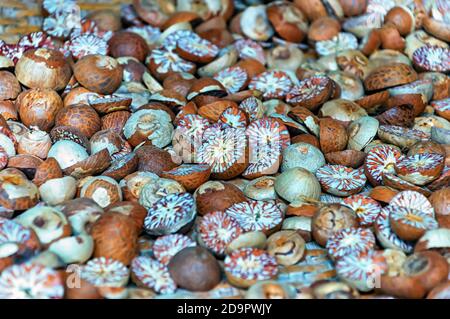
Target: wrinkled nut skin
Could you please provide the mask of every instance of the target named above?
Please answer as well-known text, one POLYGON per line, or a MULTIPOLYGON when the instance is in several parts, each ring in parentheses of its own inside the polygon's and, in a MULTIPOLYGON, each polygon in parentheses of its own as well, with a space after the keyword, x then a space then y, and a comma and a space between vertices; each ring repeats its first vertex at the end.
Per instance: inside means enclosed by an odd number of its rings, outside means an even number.
POLYGON ((32 126, 36 126, 40 129, 48 132, 53 127, 56 115, 63 107, 63 101, 56 91, 49 89, 32 89, 22 92, 18 97, 16 101, 16 107, 18 110, 22 123, 29 127, 32 126))
POLYGON ((87 55, 80 59, 74 66, 74 75, 79 83, 89 90, 101 94, 112 94, 120 86, 123 75, 123 67, 113 58, 108 56, 96 55, 87 55))
POLYGON ((147 215, 147 210, 143 206, 136 202, 128 201, 122 201, 110 205, 105 208, 105 212, 110 213, 120 213, 131 218, 134 222, 136 227, 136 232, 139 234, 144 224, 144 220, 147 215))
POLYGON ((204 248, 200 247, 188 247, 177 253, 170 261, 168 265, 169 273, 177 285, 182 288, 192 291, 207 291, 213 288, 220 282, 221 274, 219 264, 213 255, 204 248))
POLYGON ((138 168, 139 171, 148 171, 160 175, 165 171, 176 167, 177 166, 172 160, 170 153, 166 151, 151 145, 145 145, 140 147, 135 151, 139 161, 138 168))
POLYGON ((101 122, 100 118, 95 110, 91 107, 87 105, 81 104, 76 105, 68 106, 60 110, 56 116, 55 122, 55 126, 68 126, 73 127, 77 129, 84 135, 89 138, 95 133, 100 130, 101 126, 101 122))
POLYGON ((345 206, 338 204, 328 204, 330 205, 323 206, 315 215, 312 220, 312 234, 315 241, 322 246, 325 247, 328 239, 337 231, 345 228, 354 227, 358 227, 358 223, 356 217, 356 215, 353 210, 345 206))
POLYGON ((132 260, 137 254, 137 241, 139 233, 136 229, 135 221, 130 217, 118 212, 105 212, 94 224, 91 230, 91 234, 94 240, 95 246, 94 253, 94 257, 99 257, 112 258, 121 262, 126 265, 130 264, 132 260))
POLYGON ((110 52, 112 56, 116 58, 121 57, 133 57, 142 62, 144 61, 146 57, 149 52, 149 48, 145 40, 139 35, 133 32, 121 31, 114 34, 114 36, 110 39, 108 43, 110 52))
POLYGON ((57 178, 61 178, 63 175, 62 171, 58 163, 54 158, 50 157, 37 167, 35 175, 33 181, 33 183, 39 187, 40 186, 48 180, 57 178))
POLYGON ((418 79, 417 73, 409 66, 405 64, 399 63, 395 63, 393 64, 380 66, 375 69, 365 78, 364 83, 365 88, 370 91, 374 90, 378 90, 390 87, 408 83, 412 82, 418 79))
POLYGON ((17 63, 15 69, 16 76, 20 83, 30 88, 46 88, 58 91, 66 87, 71 77, 72 73, 71 69, 63 54, 55 50, 43 48, 26 50, 17 63))

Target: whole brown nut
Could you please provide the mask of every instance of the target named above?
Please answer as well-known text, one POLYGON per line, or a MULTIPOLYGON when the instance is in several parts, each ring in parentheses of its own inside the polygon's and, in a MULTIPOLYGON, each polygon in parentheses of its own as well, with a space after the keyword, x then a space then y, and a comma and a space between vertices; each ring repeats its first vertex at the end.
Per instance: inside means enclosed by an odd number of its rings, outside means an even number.
POLYGON ((300 234, 295 231, 291 230, 283 230, 275 233, 270 236, 267 240, 267 249, 268 253, 276 258, 278 264, 285 266, 287 266, 295 264, 302 259, 305 251, 305 241, 300 234))
POLYGON ((140 62, 144 61, 149 52, 149 48, 145 40, 141 36, 133 32, 121 31, 114 34, 114 36, 110 39, 108 43, 111 56, 115 58, 127 56, 137 58, 140 62))
POLYGON ((112 258, 121 262, 127 265, 131 264, 132 259, 137 255, 137 243, 139 232, 136 230, 136 226, 132 218, 123 214, 114 212, 105 212, 94 224, 92 227, 91 234, 94 240, 95 246, 94 253, 94 257, 99 257, 112 258))
POLYGON ((312 220, 312 234, 315 241, 322 246, 325 247, 328 240, 336 231, 347 228, 352 227, 358 227, 358 221, 357 223, 356 215, 353 210, 343 205, 339 204, 330 204, 322 207, 315 215, 312 220))
POLYGON ((21 88, 19 82, 15 76, 11 73, 7 71, 0 71, 0 100, 4 100, 15 99, 20 92, 21 92, 21 88))
POLYGON ((88 19, 94 21, 96 25, 100 30, 105 31, 118 31, 120 30, 122 26, 121 19, 120 15, 112 10, 96 10, 89 14, 88 19))
POLYGON ((58 91, 66 87, 71 77, 72 73, 71 69, 63 54, 55 50, 44 48, 26 50, 15 66, 15 74, 20 83, 30 88, 46 88, 58 91))
POLYGON ((100 130, 101 126, 101 121, 99 116, 95 110, 91 107, 87 105, 81 104, 74 105, 65 107, 59 111, 55 119, 55 126, 70 126, 75 128, 79 130, 84 135, 89 138, 95 133, 100 130))
POLYGON ((385 24, 391 24, 396 27, 398 31, 403 37, 407 35, 413 31, 415 26, 415 21, 413 13, 406 7, 400 6, 396 6, 389 10, 385 16, 384 19, 385 24))
POLYGON ((309 41, 321 41, 330 40, 340 32, 341 28, 339 21, 333 18, 329 17, 323 17, 314 21, 311 25, 308 31, 308 37, 309 41))
POLYGON ((74 70, 74 75, 78 82, 87 89, 100 94, 111 94, 118 89, 121 83, 123 75, 123 67, 113 58, 108 56, 96 55, 87 55, 77 61, 73 68, 74 70))
POLYGON ((102 125, 100 130, 111 129, 123 136, 123 128, 128 119, 131 115, 131 113, 127 111, 117 111, 115 112, 109 113, 105 115, 101 118, 102 125))
POLYGON ((349 17, 352 16, 357 16, 363 14, 366 10, 368 4, 368 0, 338 0, 343 10, 345 16, 349 17))
POLYGON ((54 124, 57 113, 63 108, 63 101, 57 92, 51 89, 42 89, 38 88, 36 89, 32 89, 22 92, 18 97, 16 101, 16 106, 23 124, 29 127, 32 126, 36 126, 45 131, 50 131, 54 124))
POLYGON ((219 264, 212 254, 202 247, 188 247, 177 253, 170 261, 168 265, 169 273, 177 285, 182 288, 192 291, 207 291, 213 288, 220 282, 221 274, 219 264))

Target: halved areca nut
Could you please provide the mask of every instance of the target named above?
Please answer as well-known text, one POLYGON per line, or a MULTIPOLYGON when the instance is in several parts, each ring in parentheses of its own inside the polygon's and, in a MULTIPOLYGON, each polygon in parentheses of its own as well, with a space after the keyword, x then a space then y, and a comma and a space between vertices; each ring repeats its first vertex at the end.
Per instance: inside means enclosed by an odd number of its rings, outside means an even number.
POLYGON ((198 239, 199 243, 209 249, 215 254, 220 256, 224 254, 227 247, 232 241, 241 235, 244 231, 237 221, 227 213, 218 211, 205 214, 198 225, 198 239))
POLYGON ((111 258, 99 257, 90 260, 82 267, 80 275, 82 279, 97 287, 124 287, 128 283, 129 277, 129 271, 127 267, 122 263, 118 261, 111 258))
POLYGON ((201 116, 196 114, 187 114, 180 119, 173 135, 172 144, 175 152, 182 158, 185 163, 194 163, 198 162, 198 151, 202 143, 203 132, 210 126, 209 121, 201 116))
POLYGON ((388 269, 388 265, 386 260, 381 251, 371 251, 362 255, 349 254, 340 259, 336 264, 336 271, 339 278, 355 287, 359 290, 365 292, 370 291, 374 289, 374 283, 377 277, 385 273, 388 269))
POLYGON ((152 258, 145 256, 140 256, 134 258, 131 265, 131 277, 133 281, 140 287, 149 288, 153 290, 157 293, 164 294, 174 293, 177 287, 175 283, 171 277, 168 270, 167 266, 156 260, 152 258))
POLYGON ((0 244, 9 243, 16 243, 24 246, 32 251, 40 248, 40 243, 38 238, 33 230, 22 225, 15 221, 4 218, 0 218, 0 244))
POLYGON ((235 128, 240 128, 245 129, 247 126, 248 122, 248 118, 246 112, 241 109, 234 107, 228 107, 223 111, 218 120, 218 122, 220 122, 228 125, 235 128))
POLYGON ((390 224, 389 215, 389 211, 383 208, 375 222, 374 226, 374 230, 377 238, 381 245, 385 248, 398 249, 403 251, 406 253, 411 253, 414 247, 412 243, 403 240, 399 237, 397 235, 392 229, 390 224))
POLYGON ((426 71, 430 71, 446 73, 450 70, 450 50, 447 46, 447 48, 435 45, 425 45, 414 51, 412 58, 414 64, 418 69, 426 71))
POLYGON ((264 99, 283 99, 289 92, 293 84, 290 78, 286 72, 282 71, 273 70, 264 72, 252 78, 249 84, 249 89, 261 91, 264 99))
POLYGON ((250 79, 245 69, 235 65, 234 66, 228 67, 215 74, 213 78, 221 83, 227 90, 230 94, 234 94, 240 91, 246 87, 249 83, 250 79))
POLYGON ((245 99, 239 104, 239 108, 243 110, 247 113, 249 120, 252 121, 259 119, 260 119, 264 116, 266 109, 262 101, 257 98, 253 96, 252 96, 245 99))
POLYGON ((208 63, 212 61, 217 56, 219 52, 219 48, 208 40, 200 38, 193 39, 190 37, 182 37, 177 41, 176 52, 183 58, 189 61, 197 63, 208 63))
POLYGON ((426 231, 438 228, 438 223, 435 218, 426 213, 416 209, 390 205, 385 207, 386 212, 388 212, 389 216, 390 224, 393 231, 402 239, 408 241, 414 241, 419 239, 426 231))
POLYGON ((225 258, 224 263, 224 268, 227 278, 232 285, 239 287, 246 288, 261 280, 267 280, 275 278, 278 273, 278 266, 275 257, 268 254, 265 250, 254 248, 242 248, 232 252, 232 253, 225 258))
POLYGON ((366 183, 366 177, 361 169, 355 169, 348 167, 340 165, 332 165, 328 164, 323 166, 316 171, 316 176, 324 191, 337 196, 347 196, 358 193, 362 189, 366 183))
POLYGON ((359 224, 364 227, 371 227, 380 213, 382 208, 380 204, 375 200, 369 197, 364 195, 357 194, 345 198, 343 201, 343 204, 350 207, 356 213, 359 224))
POLYGON ((264 118, 262 119, 251 122, 245 131, 248 138, 249 148, 249 164, 243 173, 243 176, 251 179, 264 175, 277 173, 280 164, 282 151, 290 144, 290 136, 286 126, 271 118, 264 118))
POLYGON ((144 228, 147 233, 151 235, 165 235, 180 232, 187 231, 187 229, 193 222, 196 215, 195 202, 193 196, 188 193, 174 193, 161 198, 152 205, 148 210, 148 214, 144 221, 144 228))
POLYGON ((280 226, 283 219, 283 213, 275 201, 257 201, 252 200, 235 204, 226 210, 226 213, 237 221, 244 231, 261 231, 267 234, 270 234, 280 226))
POLYGON ((64 295, 64 285, 62 277, 54 270, 52 268, 33 263, 23 263, 19 265, 13 265, 3 270, 0 276, 0 298, 5 299, 62 299, 64 295))
POLYGON ((197 153, 199 162, 211 166, 213 177, 219 179, 230 179, 239 175, 248 167, 248 159, 247 140, 245 134, 245 130, 230 127, 226 127, 223 124, 211 126, 204 131, 202 139, 202 143, 199 148, 197 153))
POLYGON ((416 185, 422 186, 431 182, 439 177, 444 167, 444 158, 441 154, 424 153, 404 157, 404 158, 399 161, 395 164, 395 169, 398 176, 407 181, 416 185))
POLYGON ((193 240, 188 237, 184 235, 178 234, 171 234, 169 235, 161 236, 156 239, 152 247, 153 255, 154 253, 155 258, 165 265, 168 265, 172 257, 176 255, 178 252, 187 247, 193 247, 197 245, 193 240))
POLYGON ((378 145, 373 148, 369 151, 365 160, 364 168, 366 176, 372 185, 380 185, 382 181, 383 174, 388 173, 395 173, 395 165, 403 156, 401 152, 395 148, 391 146, 387 145, 378 145))
POLYGON ((316 76, 310 77, 303 80, 297 85, 294 86, 286 96, 286 100, 287 102, 297 106, 303 106, 313 111, 317 109, 324 103, 329 99, 332 93, 333 81, 327 76, 318 75, 316 76))
POLYGON ((328 249, 328 253, 333 259, 337 260, 347 255, 354 254, 358 255, 362 254, 367 253, 375 248, 375 237, 371 230, 369 229, 351 227, 337 231, 327 240, 326 248, 328 249))
POLYGON ((434 208, 430 202, 425 196, 418 192, 414 191, 406 190, 399 193, 393 197, 389 203, 389 205, 416 209, 428 214, 434 218, 434 208))

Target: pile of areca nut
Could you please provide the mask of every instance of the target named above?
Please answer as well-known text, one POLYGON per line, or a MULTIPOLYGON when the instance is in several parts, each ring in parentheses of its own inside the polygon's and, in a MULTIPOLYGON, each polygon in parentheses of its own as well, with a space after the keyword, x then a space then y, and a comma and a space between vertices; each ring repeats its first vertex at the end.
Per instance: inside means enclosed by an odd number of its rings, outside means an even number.
POLYGON ((0 298, 89 298, 96 299, 224 298, 299 299, 450 298, 450 48, 450 3, 446 0, 313 0, 275 1, 247 0, 135 0, 117 12, 105 10, 86 13, 73 1, 44 0, 42 31, 25 35, 16 43, 0 43, 0 298))

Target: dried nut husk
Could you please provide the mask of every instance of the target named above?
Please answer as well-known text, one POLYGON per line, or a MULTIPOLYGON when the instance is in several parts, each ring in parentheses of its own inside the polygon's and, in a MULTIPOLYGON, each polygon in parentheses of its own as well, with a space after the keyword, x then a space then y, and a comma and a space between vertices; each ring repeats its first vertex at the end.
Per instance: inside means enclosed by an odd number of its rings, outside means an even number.
POLYGON ((316 177, 312 173, 307 170, 303 168, 298 167, 296 168, 292 168, 285 171, 281 174, 277 176, 275 183, 275 189, 278 195, 287 201, 291 202, 305 198, 319 199, 321 191, 321 187, 316 177))
POLYGON ((66 176, 64 177, 51 179, 44 182, 39 188, 41 199, 50 205, 57 205, 74 198, 76 194, 76 179, 70 176, 66 176))
POLYGON ((378 120, 372 117, 368 116, 364 116, 356 120, 351 123, 348 128, 348 134, 349 138, 347 147, 352 150, 356 150, 360 151, 370 143, 376 136, 379 125, 378 120))
POLYGON ((315 173, 317 169, 325 165, 325 160, 324 156, 321 151, 317 148, 307 143, 300 142, 289 146, 283 150, 283 159, 281 167, 281 171, 283 172, 291 168, 300 167, 305 169, 312 173, 315 173))

